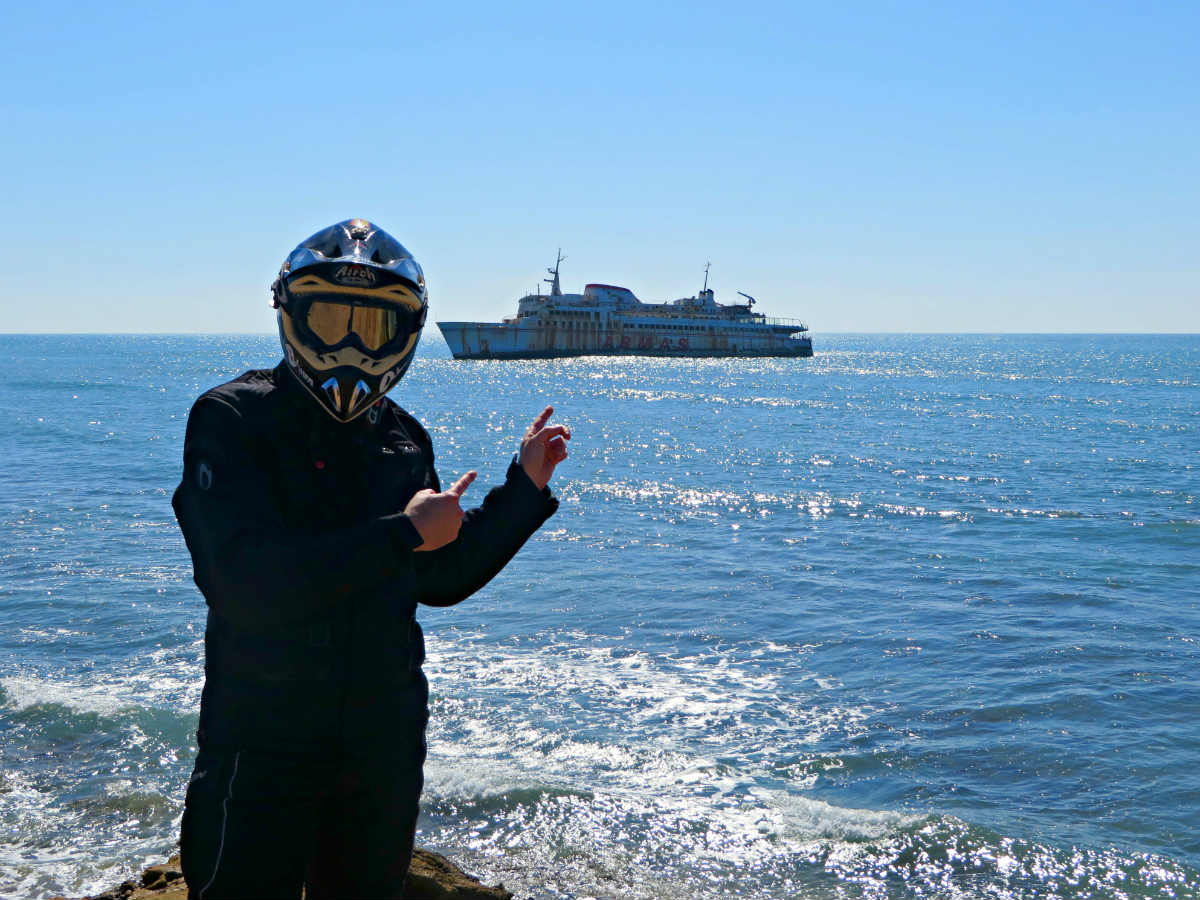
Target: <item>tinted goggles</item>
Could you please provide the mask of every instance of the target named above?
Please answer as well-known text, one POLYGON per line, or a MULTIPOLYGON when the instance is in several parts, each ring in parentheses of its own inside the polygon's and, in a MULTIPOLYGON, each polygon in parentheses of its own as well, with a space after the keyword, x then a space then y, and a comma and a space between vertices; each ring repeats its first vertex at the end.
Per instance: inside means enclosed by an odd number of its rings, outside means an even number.
POLYGON ((392 303, 375 304, 338 295, 299 296, 291 306, 293 320, 317 351, 332 352, 345 346, 354 346, 371 356, 380 356, 405 348, 410 336, 423 328, 426 310, 422 308, 418 310, 392 303))

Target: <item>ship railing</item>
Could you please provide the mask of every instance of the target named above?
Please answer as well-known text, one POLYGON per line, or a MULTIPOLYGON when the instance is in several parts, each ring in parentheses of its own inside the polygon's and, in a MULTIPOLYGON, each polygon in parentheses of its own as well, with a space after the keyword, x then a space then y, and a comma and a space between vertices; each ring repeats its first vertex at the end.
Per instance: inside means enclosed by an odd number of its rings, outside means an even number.
POLYGON ((774 326, 783 326, 790 327, 798 331, 807 331, 808 327, 803 321, 795 319, 775 317, 765 317, 762 321, 766 324, 774 326))

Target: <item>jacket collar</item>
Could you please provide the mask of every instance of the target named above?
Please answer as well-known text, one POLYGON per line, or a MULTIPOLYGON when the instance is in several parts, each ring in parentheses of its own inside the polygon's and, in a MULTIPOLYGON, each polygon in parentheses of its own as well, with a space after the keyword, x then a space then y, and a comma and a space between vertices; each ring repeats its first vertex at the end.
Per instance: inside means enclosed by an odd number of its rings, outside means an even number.
POLYGON ((369 413, 364 413, 348 423, 340 423, 327 413, 298 380, 285 360, 281 360, 272 371, 272 380, 278 389, 284 406, 282 412, 306 430, 317 431, 342 438, 364 435, 375 430, 369 413))

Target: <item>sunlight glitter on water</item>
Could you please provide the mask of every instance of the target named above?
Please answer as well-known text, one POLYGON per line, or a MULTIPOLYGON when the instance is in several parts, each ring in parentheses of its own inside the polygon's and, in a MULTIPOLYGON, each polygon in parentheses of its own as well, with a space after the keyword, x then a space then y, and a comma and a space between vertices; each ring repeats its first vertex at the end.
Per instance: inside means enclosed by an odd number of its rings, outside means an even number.
MULTIPOLYGON (((501 479, 518 437, 544 401, 575 428, 570 460, 554 484, 563 506, 496 582, 459 608, 423 611, 434 694, 424 837, 474 870, 539 898, 628 897, 896 898, 1198 897, 1200 848, 1189 812, 1199 806, 1196 667, 1200 665, 1195 401, 1200 343, 1162 338, 825 337, 814 360, 672 361, 627 358, 493 365, 421 357, 395 394, 433 434, 442 479, 478 467, 482 488, 501 479)), ((0 822, 17 841, 0 846, 0 895, 78 894, 117 882, 172 846, 193 747, 204 611, 168 507, 188 405, 199 389, 275 359, 274 338, 7 338, 14 353, 52 369, 0 385, 5 460, 24 478, 0 480, 0 598, 11 626, 0 634, 0 822)))

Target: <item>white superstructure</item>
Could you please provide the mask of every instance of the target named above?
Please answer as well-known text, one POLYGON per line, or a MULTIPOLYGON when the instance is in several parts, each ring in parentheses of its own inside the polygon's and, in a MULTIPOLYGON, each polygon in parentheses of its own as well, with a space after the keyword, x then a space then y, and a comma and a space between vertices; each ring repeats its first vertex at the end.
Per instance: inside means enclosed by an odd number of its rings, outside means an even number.
POLYGON ((455 358, 468 359, 548 358, 583 355, 646 355, 700 357, 750 356, 812 356, 812 345, 807 326, 798 320, 770 318, 751 310, 756 301, 747 294, 745 305, 725 305, 716 302, 705 271, 705 285, 698 295, 660 304, 643 303, 627 288, 604 284, 587 284, 582 294, 563 294, 559 283, 559 267, 564 258, 559 252, 555 267, 549 270, 550 294, 532 293, 519 299, 517 314, 498 323, 437 322, 455 358))

